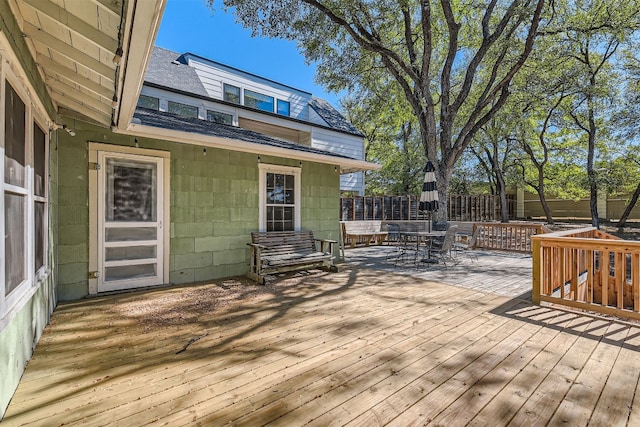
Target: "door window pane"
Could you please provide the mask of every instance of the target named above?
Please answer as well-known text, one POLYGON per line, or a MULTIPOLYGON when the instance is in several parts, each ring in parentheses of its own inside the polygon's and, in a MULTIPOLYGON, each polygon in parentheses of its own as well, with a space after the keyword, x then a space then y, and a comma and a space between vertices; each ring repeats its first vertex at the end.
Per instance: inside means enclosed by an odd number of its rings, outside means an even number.
POLYGON ((34 139, 33 143, 34 155, 34 195, 45 197, 46 179, 46 139, 44 131, 41 130, 40 127, 34 124, 34 139))
POLYGON ((156 189, 157 183, 157 164, 111 158, 107 159, 106 207, 106 221, 128 221, 133 222, 148 221, 155 222, 157 217, 156 189))
POLYGON ((25 207, 25 197, 20 195, 5 193, 5 257, 5 295, 8 295, 26 279, 25 258, 26 260, 25 221, 26 210, 25 207))
POLYGON ((105 280, 108 281, 124 280, 137 279, 157 276, 157 265, 155 263, 151 264, 105 267, 105 280))
POLYGON ((110 227, 105 229, 105 242, 142 241, 157 240, 157 227, 110 227))
POLYGON ((25 141, 25 105, 18 95, 8 82, 5 82, 5 151, 5 182, 16 186, 25 187, 25 150, 26 146, 25 141))
POLYGON ((118 247, 111 247, 106 249, 106 254, 105 261, 134 260, 156 258, 157 250, 155 245, 153 246, 140 246, 118 247))

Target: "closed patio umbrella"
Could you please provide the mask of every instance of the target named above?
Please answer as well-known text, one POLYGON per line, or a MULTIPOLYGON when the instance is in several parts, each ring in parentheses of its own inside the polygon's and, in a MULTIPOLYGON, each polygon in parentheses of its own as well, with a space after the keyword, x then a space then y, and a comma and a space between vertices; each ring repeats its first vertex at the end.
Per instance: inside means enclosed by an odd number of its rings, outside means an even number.
MULTIPOLYGON (((431 212, 438 210, 439 204, 439 200, 436 182, 435 169, 431 161, 428 161, 424 169, 425 175, 421 194, 418 209, 421 212, 426 216, 427 211, 429 214, 429 218, 431 221, 431 212)), ((429 233, 431 230, 431 225, 428 221, 429 227, 429 233)))

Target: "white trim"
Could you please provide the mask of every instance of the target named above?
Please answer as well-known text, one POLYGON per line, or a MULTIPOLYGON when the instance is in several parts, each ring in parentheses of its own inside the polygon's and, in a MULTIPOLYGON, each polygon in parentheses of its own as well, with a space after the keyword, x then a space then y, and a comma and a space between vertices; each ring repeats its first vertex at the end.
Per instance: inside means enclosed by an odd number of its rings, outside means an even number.
POLYGON ((161 19, 166 5, 166 0, 158 0, 148 1, 132 0, 126 2, 127 8, 125 15, 125 27, 122 31, 123 39, 122 43, 123 53, 122 62, 118 69, 117 83, 119 92, 116 94, 120 102, 113 114, 115 122, 114 128, 125 129, 131 121, 137 104, 138 96, 141 92, 145 74, 150 59, 154 41, 159 28, 161 19))
POLYGON ((364 161, 302 151, 285 148, 275 147, 247 142, 235 139, 216 137, 199 134, 160 128, 138 124, 131 124, 126 131, 120 131, 114 128, 114 132, 130 135, 183 143, 193 145, 250 153, 258 155, 270 155, 290 159, 333 165, 337 166, 342 174, 347 173, 366 170, 380 170, 381 165, 364 161))
POLYGON ((50 274, 49 210, 50 204, 48 187, 50 183, 48 178, 50 162, 49 133, 51 122, 42 103, 26 77, 13 51, 5 48, 7 44, 5 34, 0 34, 0 123, 0 168, 0 235, 4 236, 6 231, 5 204, 5 194, 12 194, 20 196, 25 209, 24 234, 25 253, 23 257, 25 278, 9 295, 5 294, 6 257, 4 239, 0 244, 0 332, 4 329, 38 290, 41 284, 50 274), (24 145, 25 155, 24 184, 20 186, 4 183, 4 149, 6 87, 7 82, 13 88, 25 106, 25 136, 24 145), (45 133, 45 189, 44 196, 35 196, 34 163, 34 129, 36 125, 45 133), (42 225, 44 229, 43 243, 44 247, 44 266, 35 272, 35 202, 43 203, 46 207, 42 225))
POLYGON ((259 231, 266 231, 266 174, 271 173, 294 175, 294 227, 296 231, 300 230, 301 224, 301 167, 296 167, 286 166, 262 163, 258 163, 259 175, 259 231))

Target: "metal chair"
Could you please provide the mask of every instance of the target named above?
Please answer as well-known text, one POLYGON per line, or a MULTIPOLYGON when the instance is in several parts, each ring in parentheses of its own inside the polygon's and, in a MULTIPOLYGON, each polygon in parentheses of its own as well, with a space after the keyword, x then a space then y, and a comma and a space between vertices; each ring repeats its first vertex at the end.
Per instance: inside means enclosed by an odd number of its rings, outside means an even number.
POLYGON ((457 242, 454 241, 453 245, 453 249, 456 254, 459 252, 465 252, 469 258, 469 259, 478 261, 477 253, 476 255, 473 251, 475 247, 480 231, 480 227, 476 227, 470 239, 467 243, 457 242))
POLYGON ((458 227, 457 225, 453 225, 448 228, 444 237, 441 243, 437 242, 438 241, 434 242, 435 249, 432 247, 430 251, 430 258, 436 259, 438 262, 442 262, 447 270, 447 261, 455 263, 456 261, 452 255, 452 251, 454 242, 458 227))

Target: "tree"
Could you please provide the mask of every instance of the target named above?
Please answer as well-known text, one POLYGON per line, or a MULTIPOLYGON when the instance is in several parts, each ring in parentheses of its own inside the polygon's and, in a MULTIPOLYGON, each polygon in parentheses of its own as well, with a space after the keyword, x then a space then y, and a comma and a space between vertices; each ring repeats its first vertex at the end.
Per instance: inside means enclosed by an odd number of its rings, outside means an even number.
POLYGON ((547 34, 556 41, 555 52, 559 50, 572 59, 580 71, 580 78, 575 80, 575 93, 572 107, 568 112, 577 128, 587 136, 587 156, 586 167, 590 196, 590 208, 593 226, 599 227, 597 204, 598 185, 595 167, 598 143, 602 133, 606 131, 606 123, 612 115, 609 101, 615 94, 615 71, 612 64, 620 47, 639 27, 640 5, 634 0, 621 3, 604 0, 572 0, 561 3, 556 28, 548 28, 547 34))
POLYGON ((402 92, 415 117, 426 157, 435 163, 441 204, 438 217, 446 220, 450 178, 456 163, 482 126, 490 120, 508 99, 511 81, 524 64, 532 49, 543 15, 545 0, 490 0, 470 2, 414 0, 300 0, 223 0, 225 7, 234 7, 238 20, 256 34, 295 40, 308 61, 319 62, 319 79, 333 89, 362 87, 369 88, 374 76, 385 74, 402 92))
POLYGON ((407 107, 403 95, 392 92, 394 88, 380 84, 375 91, 368 91, 368 103, 361 102, 362 97, 360 93, 352 93, 341 101, 341 108, 350 122, 365 135, 365 159, 382 165, 381 170, 368 172, 366 178, 366 193, 374 195, 396 194, 403 195, 419 192, 423 177, 422 170, 425 164, 424 155, 416 129, 414 118, 407 107))
POLYGON ((499 119, 494 118, 482 128, 482 131, 477 135, 478 143, 470 145, 470 149, 478 160, 481 166, 485 171, 492 188, 492 193, 499 195, 500 199, 501 213, 501 221, 505 223, 509 222, 509 215, 507 199, 507 191, 506 170, 510 161, 515 142, 511 136, 512 131, 509 129, 510 121, 504 116, 499 115, 499 119))

